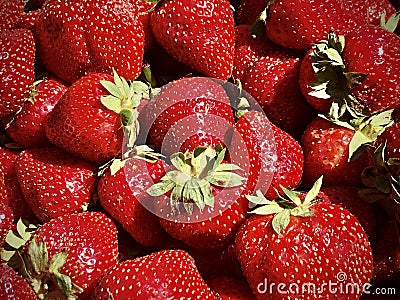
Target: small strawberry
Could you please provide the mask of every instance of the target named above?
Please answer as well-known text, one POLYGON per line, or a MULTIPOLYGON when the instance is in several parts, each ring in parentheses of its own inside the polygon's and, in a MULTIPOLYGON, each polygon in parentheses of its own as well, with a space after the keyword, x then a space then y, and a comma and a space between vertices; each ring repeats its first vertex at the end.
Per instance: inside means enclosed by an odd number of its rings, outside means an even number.
MULTIPOLYGON (((165 173, 166 164, 162 160, 158 159, 154 161, 145 161, 144 152, 130 159, 125 161, 123 167, 116 171, 111 168, 107 169, 99 181, 97 190, 100 203, 105 210, 137 241, 141 244, 147 246, 154 246, 160 241, 164 234, 162 229, 156 216, 148 210, 152 207, 146 208, 143 204, 152 202, 146 191, 153 183, 158 181, 165 173)), ((143 149, 143 146, 137 146, 136 151, 143 149)))
POLYGON ((212 291, 218 296, 220 300, 255 300, 256 298, 245 280, 233 277, 215 277, 207 281, 207 283, 212 291))
POLYGON ((6 238, 7 232, 11 229, 14 219, 13 211, 11 209, 6 203, 0 202, 0 247, 1 249, 6 238))
POLYGON ((177 1, 165 0, 160 3, 151 14, 151 26, 154 34, 159 44, 164 48, 177 60, 184 63, 197 70, 205 76, 226 80, 231 76, 234 50, 234 23, 233 14, 228 0, 213 0, 206 2, 202 0, 193 0, 195 1, 183 0, 177 1))
POLYGON ((1 79, 0 92, 0 119, 15 112, 20 108, 28 97, 34 81, 35 40, 31 31, 24 29, 16 29, 14 30, 4 30, 0 31, 0 48, 2 49, 0 65, 0 75, 1 79))
POLYGON ((0 264, 0 299, 14 299, 35 300, 39 300, 36 294, 32 288, 24 278, 13 269, 9 266, 4 264, 0 264))
POLYGON ((233 171, 238 170, 238 166, 224 162, 226 149, 207 147, 198 147, 191 153, 178 153, 171 156, 172 167, 160 181, 151 186, 147 191, 152 196, 157 196, 167 195, 155 200, 157 213, 160 217, 160 224, 171 236, 195 248, 222 248, 231 242, 238 227, 245 217, 248 203, 244 195, 250 192, 242 185, 243 177, 233 171))
POLYGON ((24 1, 22 0, 11 0, 13 1, 5 0, 1 0, 0 3, 0 31, 9 30, 7 29, 12 29, 17 22, 24 11, 24 1))
POLYGON ((202 278, 197 269, 193 258, 187 252, 180 250, 163 250, 165 251, 156 252, 149 255, 132 260, 125 261, 119 263, 106 273, 97 283, 93 298, 97 300, 114 299, 136 299, 140 300, 151 299, 217 299, 202 278))
POLYGON ((21 188, 26 200, 39 219, 44 222, 56 217, 74 212, 80 212, 86 210, 87 206, 91 202, 97 180, 95 175, 96 167, 69 154, 56 147, 49 147, 47 148, 38 148, 26 150, 20 153, 16 162, 16 171, 21 188))
MULTIPOLYGON (((268 200, 260 193, 255 197, 249 197, 250 202, 259 205, 252 211, 255 215, 246 220, 239 230, 235 242, 236 251, 244 273, 251 288, 257 299, 285 299, 280 290, 274 288, 270 289, 271 285, 283 285, 288 288, 292 284, 296 282, 300 288, 306 284, 310 284, 316 287, 321 287, 329 282, 339 284, 356 284, 361 288, 354 292, 344 291, 340 294, 334 294, 339 299, 357 299, 361 296, 363 285, 368 283, 372 276, 373 265, 371 248, 366 234, 357 219, 349 212, 340 206, 326 203, 313 203, 322 183, 319 179, 302 201, 297 192, 285 190, 286 198, 281 199, 277 202, 268 200), (341 281, 340 273, 346 275, 345 281, 341 281)), ((300 289, 292 290, 291 296, 295 298, 310 299, 317 297, 329 299, 333 296, 328 289, 318 289, 318 294, 312 290, 304 290, 300 289)))
POLYGON ((117 263, 118 251, 117 229, 111 219, 102 213, 96 212, 88 212, 86 213, 76 213, 59 217, 48 222, 36 230, 31 240, 24 249, 22 255, 22 270, 26 278, 41 299, 78 299, 90 299, 95 283, 106 271, 117 263))
POLYGON ((31 222, 36 223, 37 219, 35 215, 29 206, 25 199, 20 186, 17 176, 15 163, 17 159, 18 153, 6 148, 0 148, 0 202, 5 204, 9 206, 13 211, 14 219, 17 220, 21 218, 29 220, 31 222))
POLYGON ((43 5, 36 29, 38 45, 38 55, 45 67, 59 78, 67 82, 72 83, 91 72, 112 74, 112 69, 116 70, 120 75, 130 80, 136 79, 141 71, 144 47, 144 35, 142 25, 137 15, 125 1, 119 0, 108 1, 104 0, 88 1, 81 0, 75 1, 54 0, 48 1, 43 5))
POLYGON ((133 145, 139 129, 137 122, 137 109, 142 98, 148 92, 149 86, 137 80, 129 84, 124 78, 120 77, 114 72, 114 78, 109 75, 100 73, 92 73, 75 82, 57 103, 54 108, 48 115, 45 126, 46 134, 50 142, 73 154, 98 164, 103 163, 121 154, 125 133, 129 145, 133 145))
POLYGON ((49 143, 45 133, 45 127, 44 129, 45 120, 49 112, 53 109, 55 105, 62 96, 66 92, 67 88, 64 84, 54 79, 47 79, 39 82, 32 92, 28 100, 17 114, 11 117, 11 121, 7 123, 6 128, 7 134, 17 143, 27 148, 42 147, 49 143))
POLYGON ((147 116, 148 128, 142 128, 148 136, 149 143, 153 145, 156 150, 169 157, 171 155, 179 151, 183 143, 192 144, 181 150, 190 150, 194 145, 196 140, 212 137, 222 140, 227 130, 232 127, 234 120, 232 109, 230 105, 230 101, 223 87, 218 83, 208 78, 196 77, 184 78, 170 83, 162 87, 160 93, 150 100, 146 116, 147 116), (194 141, 186 141, 191 138, 194 141))

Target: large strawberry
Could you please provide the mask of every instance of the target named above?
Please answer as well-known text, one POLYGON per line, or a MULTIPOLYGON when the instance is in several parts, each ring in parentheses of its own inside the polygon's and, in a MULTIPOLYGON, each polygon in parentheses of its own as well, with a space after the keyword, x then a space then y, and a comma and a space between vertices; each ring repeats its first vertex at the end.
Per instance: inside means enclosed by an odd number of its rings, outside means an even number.
POLYGON ((54 79, 45 79, 37 84, 31 94, 27 102, 23 106, 21 110, 7 122, 6 129, 8 135, 17 143, 27 148, 38 147, 42 147, 49 143, 45 133, 45 127, 44 129, 45 120, 48 114, 66 91, 67 87, 62 83, 54 79))
POLYGON ((32 288, 24 278, 13 269, 9 266, 1 263, 0 268, 0 299, 15 299, 34 300, 38 299, 36 294, 32 288))
POLYGON ((151 100, 146 114, 148 125, 142 128, 148 136, 148 141, 159 151, 168 157, 173 154, 179 151, 192 150, 190 149, 180 149, 183 143, 190 144, 189 148, 193 148, 194 142, 187 142, 188 139, 207 141, 222 141, 227 130, 232 127, 234 120, 232 109, 230 105, 230 99, 221 85, 211 79, 199 77, 193 77, 191 78, 183 78, 165 85, 157 95, 151 100))
MULTIPOLYGON (((347 29, 353 29, 369 23, 373 20, 377 23, 381 15, 372 15, 372 13, 379 13, 383 10, 376 9, 376 1, 370 1, 360 0, 356 1, 348 0, 344 1, 338 0, 315 0, 311 2, 298 0, 294 1, 290 0, 279 0, 275 1, 270 1, 269 4, 266 22, 266 31, 267 35, 272 41, 285 47, 302 50, 306 50, 310 48, 312 44, 321 41, 330 30, 334 30, 340 33, 344 33, 347 29)), ((393 8, 388 1, 382 1, 391 12, 393 12, 393 8)))
POLYGON ((85 210, 92 199, 97 179, 95 173, 96 167, 89 163, 79 159, 55 147, 48 147, 46 148, 37 148, 26 150, 19 154, 16 164, 16 171, 21 188, 26 200, 38 218, 44 222, 56 217, 74 212, 80 212, 85 210))
MULTIPOLYGON (((137 241, 146 246, 153 246, 157 244, 163 236, 164 232, 159 223, 157 217, 150 212, 152 200, 146 191, 153 183, 158 181, 165 173, 166 164, 162 160, 158 159, 155 161, 145 161, 145 156, 141 157, 138 155, 126 161, 123 166, 118 171, 114 171, 113 168, 107 169, 99 181, 98 188, 98 194, 101 206, 137 241)), ((138 146, 137 149, 144 146, 138 146)))
POLYGON ((228 0, 214 0, 206 2, 202 0, 180 0, 178 1, 166 0, 161 2, 151 15, 151 24, 153 32, 158 42, 176 59, 188 65, 197 70, 204 75, 225 80, 231 77, 234 49, 234 23, 233 14, 228 0))
POLYGON ((31 31, 24 29, 16 29, 14 30, 5 30, 0 32, 0 48, 3 50, 0 58, 0 75, 1 79, 0 92, 0 119, 18 110, 23 104, 28 97, 34 82, 35 40, 31 31))
POLYGON ((92 73, 75 82, 57 103, 54 108, 48 115, 45 126, 46 134, 50 142, 71 153, 96 163, 103 163, 121 154, 124 136, 124 132, 129 143, 133 144, 139 129, 137 123, 137 110, 143 94, 148 88, 146 84, 134 81, 130 86, 126 80, 114 73, 114 77, 101 73, 92 73))
POLYGON ((164 250, 133 260, 129 260, 119 263, 105 274, 97 284, 93 298, 97 300, 104 299, 136 299, 140 300, 151 299, 217 299, 202 278, 197 269, 193 258, 187 252, 180 250, 164 250))
POLYGON ((136 13, 125 1, 119 0, 108 1, 104 0, 88 1, 83 0, 75 1, 52 0, 46 2, 42 8, 40 17, 37 26, 38 53, 45 67, 59 78, 71 83, 86 75, 90 72, 102 72, 112 74, 113 67, 121 76, 131 80, 136 79, 141 71, 144 47, 144 35, 142 25, 136 13))
POLYGON ((110 218, 99 212, 85 212, 72 214, 59 217, 48 222, 35 231, 32 238, 24 248, 21 255, 22 259, 20 269, 37 294, 42 299, 77 299, 90 299, 95 283, 106 271, 117 263, 118 251, 117 228, 110 218))
POLYGON ((306 284, 316 287, 321 287, 329 282, 336 284, 354 284, 360 287, 357 291, 345 291, 341 294, 334 295, 339 299, 357 299, 362 295, 363 285, 368 283, 372 276, 373 265, 371 248, 366 234, 357 219, 349 212, 340 206, 326 203, 313 203, 318 193, 318 188, 321 184, 320 179, 302 201, 298 193, 286 190, 286 198, 276 202, 267 200, 260 194, 256 197, 252 197, 248 199, 259 206, 252 211, 255 215, 245 221, 239 230, 235 242, 236 251, 244 273, 257 299, 286 299, 287 294, 282 294, 278 289, 270 287, 280 284, 285 287, 284 291, 289 292, 289 287, 295 282, 300 289, 291 289, 291 294, 294 298, 313 299, 317 297, 329 299, 333 296, 328 288, 320 288, 317 295, 315 289, 301 289, 306 284))

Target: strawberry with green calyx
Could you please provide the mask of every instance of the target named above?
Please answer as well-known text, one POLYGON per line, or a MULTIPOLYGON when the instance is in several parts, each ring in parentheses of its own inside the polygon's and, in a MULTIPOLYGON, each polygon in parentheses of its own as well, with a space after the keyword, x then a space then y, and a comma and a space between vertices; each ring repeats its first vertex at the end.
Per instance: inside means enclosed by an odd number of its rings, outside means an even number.
MULTIPOLYGON (((288 287, 291 283, 308 284, 319 286, 326 282, 364 285, 371 279, 373 266, 371 249, 368 238, 359 222, 350 212, 338 205, 320 202, 317 199, 319 188, 322 183, 320 178, 308 193, 302 195, 294 191, 284 190, 285 195, 275 202, 268 200, 260 194, 249 197, 249 201, 257 205, 252 211, 253 215, 243 223, 236 236, 235 243, 236 252, 244 273, 251 288, 257 299, 285 299, 278 290, 264 288, 274 284, 283 284, 288 287), (341 281, 338 274, 346 274, 345 282, 341 281), (259 285, 265 283, 264 287, 259 285)), ((312 290, 305 291, 300 289, 291 294, 295 298, 315 299, 316 296, 312 290)), ((354 293, 350 292, 336 295, 341 299, 358 299, 362 293, 362 288, 354 293)), ((327 298, 333 296, 328 289, 319 290, 318 297, 327 298)))
POLYGON ((146 191, 154 182, 158 182, 165 173, 167 166, 157 153, 152 152, 149 147, 143 145, 141 146, 135 146, 130 153, 125 153, 124 156, 130 156, 121 160, 115 159, 109 167, 105 169, 99 181, 97 191, 101 205, 136 241, 145 246, 155 246, 163 237, 165 233, 161 227, 156 216, 151 213, 151 208, 149 203, 152 201, 146 191))
POLYGON ((15 299, 34 300, 38 299, 36 294, 32 288, 24 278, 13 269, 9 266, 1 263, 0 268, 0 299, 15 299))
POLYGON ((50 142, 71 153, 98 164, 104 163, 121 154, 124 136, 128 142, 128 146, 132 146, 138 133, 137 108, 142 97, 148 97, 150 88, 147 84, 137 81, 128 82, 114 72, 114 77, 100 73, 91 73, 72 84, 47 117, 45 126, 46 134, 50 142))
POLYGON ((106 271, 117 263, 118 251, 117 228, 111 219, 102 213, 98 212, 88 212, 67 215, 54 219, 44 224, 36 230, 31 239, 23 249, 21 256, 20 272, 29 282, 38 294, 41 299, 86 299, 90 299, 95 283, 106 271))

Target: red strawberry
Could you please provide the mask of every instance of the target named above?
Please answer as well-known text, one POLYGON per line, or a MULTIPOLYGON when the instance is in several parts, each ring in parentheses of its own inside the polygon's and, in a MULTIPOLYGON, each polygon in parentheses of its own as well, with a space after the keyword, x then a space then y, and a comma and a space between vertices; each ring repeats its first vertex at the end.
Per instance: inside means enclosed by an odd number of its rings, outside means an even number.
POLYGON ((178 152, 184 142, 192 144, 188 148, 193 148, 194 142, 187 141, 188 139, 199 140, 205 137, 213 136, 217 140, 222 140, 227 130, 232 127, 234 120, 229 98, 221 85, 211 79, 199 77, 185 78, 170 83, 163 87, 160 92, 150 102, 147 114, 148 127, 143 129, 148 133, 149 143, 153 145, 156 150, 168 156, 178 152))
POLYGON ((0 264, 0 299, 15 299, 34 300, 38 299, 35 293, 31 287, 25 279, 13 269, 9 266, 4 264, 0 264))
POLYGON ((372 24, 379 25, 382 15, 384 14, 387 16, 391 16, 396 13, 396 9, 390 0, 367 0, 366 3, 368 3, 367 12, 367 24, 372 24))
POLYGON ((237 20, 239 24, 245 24, 252 25, 256 22, 260 15, 264 10, 267 6, 268 2, 268 0, 241 0, 239 6, 237 10, 237 20))
POLYGON ((147 87, 144 83, 135 82, 142 90, 137 93, 131 89, 125 80, 114 73, 114 80, 110 75, 98 73, 92 73, 75 82, 57 103, 54 108, 48 115, 45 126, 46 134, 50 142, 71 153, 96 163, 103 163, 121 154, 125 131, 134 140, 138 129, 135 110, 139 105, 142 95, 147 87))
MULTIPOLYGON (((252 212, 258 214, 247 219, 240 229, 236 237, 235 244, 236 251, 244 273, 257 299, 283 299, 282 295, 276 287, 279 283, 287 292, 290 285, 297 284, 299 289, 292 290, 291 297, 306 299, 316 299, 315 290, 304 290, 300 288, 305 284, 310 284, 316 287, 320 287, 328 282, 339 284, 356 284, 361 288, 353 293, 344 291, 340 294, 334 294, 340 299, 357 299, 361 296, 363 285, 368 283, 372 276, 372 253, 368 239, 362 227, 355 217, 341 206, 323 203, 312 204, 318 190, 318 184, 307 194, 303 202, 295 192, 286 191, 288 200, 282 201, 285 205, 281 207, 278 202, 270 201, 260 195, 250 200, 260 205, 252 212)), ((318 297, 329 299, 333 296, 328 289, 319 289, 318 297)))
POLYGON ((215 277, 207 281, 207 283, 213 292, 218 296, 220 300, 254 300, 256 299, 250 288, 245 280, 237 278, 231 277, 215 277))
POLYGON ((137 78, 141 71, 144 45, 144 37, 142 25, 137 16, 127 3, 121 0, 108 1, 104 0, 88 1, 81 0, 77 1, 52 0, 44 4, 37 26, 38 53, 45 67, 59 78, 71 83, 91 72, 99 72, 112 74, 113 67, 121 76, 131 80, 137 78))
POLYGON ((370 239, 371 241, 374 237, 377 229, 378 217, 377 211, 377 207, 361 199, 358 195, 359 188, 355 187, 347 186, 333 186, 329 187, 321 188, 320 193, 322 197, 326 197, 332 204, 336 204, 340 205, 351 212, 359 221, 362 226, 370 239))
POLYGON ((2 31, 10 29, 17 23, 24 10, 24 1, 22 0, 1 0, 0 3, 0 31, 2 31))
POLYGON ((150 204, 152 200, 146 191, 153 183, 158 181, 165 173, 165 164, 161 159, 154 162, 147 162, 139 158, 133 158, 125 162, 124 166, 112 175, 109 168, 100 179, 98 187, 98 193, 101 206, 137 241, 146 246, 153 246, 157 244, 163 236, 163 231, 156 216, 151 213, 142 203, 146 203, 150 204))
POLYGON ((9 206, 6 203, 0 202, 0 248, 2 248, 4 242, 7 234, 10 229, 12 228, 12 224, 14 220, 14 217, 13 212, 9 206))
POLYGON ((24 266, 26 269, 29 281, 38 295, 50 299, 61 299, 67 296, 77 296, 81 299, 90 299, 95 283, 106 271, 117 263, 118 251, 117 229, 111 219, 102 213, 96 212, 89 212, 85 213, 76 213, 59 217, 48 222, 35 231, 32 239, 25 247, 22 254, 24 266))
POLYGON ((299 88, 299 75, 301 59, 287 51, 281 51, 277 52, 276 47, 272 47, 270 53, 265 52, 263 56, 253 63, 253 66, 246 69, 245 75, 242 79, 243 88, 256 99, 271 122, 292 135, 298 137, 315 114, 313 109, 305 99, 299 88))
POLYGON ((399 140, 400 132, 400 123, 398 119, 394 124, 389 127, 387 127, 383 133, 377 138, 376 145, 380 145, 381 144, 386 143, 386 157, 389 158, 396 159, 400 158, 400 138, 399 140))
POLYGON ((47 79, 42 81, 36 86, 29 99, 22 108, 15 116, 11 117, 11 121, 7 123, 6 132, 17 143, 27 148, 38 147, 42 147, 49 143, 45 133, 44 123, 48 114, 54 107, 57 102, 67 90, 66 86, 60 82, 54 79, 47 79))
POLYGON ((18 110, 23 104, 28 97, 34 81, 35 40, 31 31, 24 29, 16 29, 14 30, 4 30, 0 32, 0 47, 2 50, 0 68, 1 81, 0 90, 0 96, 1 100, 0 105, 0 119, 18 110))
POLYGON ((132 9, 139 15, 139 19, 142 23, 143 24, 144 36, 144 51, 146 52, 151 49, 155 42, 155 38, 152 31, 150 21, 151 12, 154 8, 157 2, 148 2, 144 0, 130 0, 131 3, 132 1, 132 9))
POLYGON ((56 217, 74 212, 80 212, 85 210, 92 199, 97 179, 95 173, 96 167, 69 154, 55 147, 50 147, 46 148, 38 148, 26 150, 19 154, 16 164, 16 171, 21 188, 26 200, 39 219, 44 222, 56 217))
POLYGON ((361 182, 361 173, 368 164, 368 157, 365 151, 362 156, 353 161, 349 161, 350 144, 355 134, 355 130, 340 126, 319 117, 317 117, 309 124, 302 137, 301 144, 303 148, 305 158, 304 167, 303 183, 305 187, 309 187, 319 176, 324 175, 324 182, 325 186, 340 185, 360 186, 361 182))
POLYGON ((199 0, 192 1, 186 0, 175 1, 167 0, 160 3, 160 4, 151 15, 151 24, 153 32, 157 40, 175 59, 188 65, 206 76, 217 78, 224 80, 228 79, 231 75, 232 69, 234 46, 234 20, 229 1, 225 0, 214 0, 206 2, 199 0))
POLYGON ((180 250, 165 250, 132 260, 121 262, 114 267, 104 275, 98 283, 96 287, 93 299, 131 299, 143 300, 148 299, 216 299, 213 294, 199 274, 194 261, 192 257, 184 251, 180 250))
POLYGON ((178 153, 170 157, 174 167, 169 170, 163 178, 148 189, 148 193, 153 196, 161 196, 166 194, 170 197, 163 196, 156 200, 156 210, 159 217, 161 226, 173 237, 195 248, 211 248, 220 249, 230 244, 239 225, 244 220, 247 210, 248 202, 244 195, 250 193, 246 187, 241 184, 244 178, 233 172, 239 168, 235 164, 227 164, 224 160, 226 149, 198 147, 191 153, 178 153))
POLYGON ((41 12, 40 9, 36 9, 38 10, 28 11, 23 13, 20 17, 17 23, 16 23, 14 27, 17 28, 21 28, 31 30, 35 37, 37 24, 41 12))
POLYGON ((15 164, 18 154, 18 153, 5 148, 0 148, 0 203, 3 203, 7 205, 12 209, 15 220, 17 220, 21 218, 29 220, 31 222, 36 223, 37 219, 25 199, 21 190, 21 188, 17 178, 15 164))

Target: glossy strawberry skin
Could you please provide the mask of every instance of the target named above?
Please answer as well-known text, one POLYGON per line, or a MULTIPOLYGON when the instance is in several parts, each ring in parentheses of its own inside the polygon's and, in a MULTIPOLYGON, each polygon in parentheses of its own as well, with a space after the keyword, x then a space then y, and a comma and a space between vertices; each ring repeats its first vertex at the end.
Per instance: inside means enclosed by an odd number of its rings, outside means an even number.
POLYGON ((58 101, 67 90, 67 86, 60 82, 54 79, 47 79, 38 84, 38 85, 35 89, 34 95, 32 101, 26 102, 20 112, 16 116, 12 117, 12 121, 7 124, 6 132, 17 143, 27 148, 40 147, 47 145, 49 142, 46 136, 44 126, 46 117, 58 101))
POLYGON ((231 75, 232 69, 234 45, 234 21, 232 12, 228 1, 224 0, 214 0, 206 2, 200 0, 192 1, 185 0, 175 1, 170 0, 162 2, 151 15, 151 24, 153 32, 158 42, 176 59, 184 63, 197 70, 204 75, 224 80, 228 79, 231 75))
POLYGON ((9 0, 3 0, 1 1, 0 2, 0 31, 11 29, 13 28, 18 21, 24 10, 24 2, 21 0, 7 1, 9 0))
POLYGON ((385 129, 385 130, 378 138, 375 145, 379 145, 383 143, 386 143, 386 158, 400 158, 400 138, 399 140, 400 132, 400 122, 396 121, 393 125, 385 129))
POLYGON ((12 211, 10 207, 6 204, 2 202, 0 202, 0 247, 2 247, 8 232, 11 228, 14 220, 14 216, 12 211))
POLYGON ((121 1, 105 1, 101 0, 91 1, 82 0, 78 1, 63 1, 56 0, 45 2, 37 26, 38 48, 39 56, 47 69, 64 81, 71 83, 91 72, 103 72, 112 74, 112 67, 124 78, 133 80, 140 74, 144 48, 144 37, 142 25, 128 5, 121 1))
POLYGON ((322 175, 324 175, 324 186, 339 185, 361 186, 361 173, 368 164, 368 156, 365 151, 358 159, 348 162, 349 150, 349 144, 354 134, 354 131, 334 124, 328 121, 318 117, 311 122, 303 134, 301 142, 305 156, 303 181, 304 187, 309 187, 322 175))
POLYGON ((5 299, 17 299, 36 300, 38 299, 34 291, 25 279, 13 269, 9 266, 5 264, 0 264, 0 298, 5 299))
POLYGON ((133 159, 125 163, 127 164, 112 176, 109 170, 100 178, 98 186, 98 193, 101 205, 136 241, 145 246, 154 246, 160 241, 164 234, 162 229, 156 216, 141 204, 144 203, 149 203, 154 200, 148 195, 146 191, 153 183, 158 181, 164 174, 166 165, 162 160, 152 163, 137 159, 133 159))
POLYGON ((50 147, 46 148, 38 148, 26 150, 19 154, 16 164, 16 170, 19 182, 23 193, 29 205, 40 220, 46 222, 53 218, 66 214, 83 211, 87 206, 91 202, 97 180, 95 173, 97 168, 89 163, 79 159, 55 147, 50 147))
POLYGON ((123 132, 121 125, 120 118, 118 114, 106 108, 100 101, 101 96, 108 94, 107 90, 101 85, 100 81, 103 80, 113 81, 110 75, 98 73, 92 73, 82 78, 73 84, 57 103, 54 108, 48 115, 45 126, 46 135, 49 141, 68 152, 98 164, 103 163, 113 158, 121 153, 123 141, 123 132))
POLYGON ((400 37, 395 34, 377 26, 371 25, 361 27, 351 31, 345 35, 346 43, 343 51, 343 55, 347 68, 349 72, 358 72, 367 75, 360 85, 356 86, 352 91, 356 96, 364 102, 371 112, 382 111, 398 107, 400 103, 400 91, 399 87, 400 77, 400 55, 398 51, 400 44, 400 37))
POLYGON ((211 289, 217 294, 220 300, 252 300, 256 299, 250 288, 245 280, 241 278, 239 278, 224 276, 226 277, 215 277, 207 281, 207 283, 211 289))
POLYGON ((216 299, 211 291, 201 277, 196 267, 193 259, 187 252, 180 250, 164 250, 133 260, 129 260, 120 263, 106 273, 98 283, 96 287, 93 299, 109 299, 110 294, 115 299, 135 299, 139 300, 154 299, 216 299))
POLYGON ((14 30, 5 30, 0 32, 0 47, 2 50, 2 57, 0 67, 1 80, 0 91, 0 98, 2 99, 0 103, 0 119, 15 112, 20 108, 28 97, 34 81, 35 40, 31 31, 24 29, 16 29, 14 30))
MULTIPOLYGON (((313 205, 314 217, 292 217, 287 228, 279 235, 274 232, 271 225, 272 215, 264 216, 256 215, 249 218, 241 227, 236 237, 235 244, 236 251, 244 273, 257 299, 282 299, 282 295, 274 288, 272 294, 268 291, 263 294, 258 292, 259 283, 265 283, 265 278, 269 279, 267 284, 276 283, 304 283, 312 283, 318 286, 325 282, 339 282, 336 276, 340 272, 346 273, 348 282, 362 285, 368 283, 372 276, 372 253, 366 234, 354 216, 338 205, 326 204, 313 205), (347 228, 339 233, 336 228, 347 228)), ((357 294, 339 295, 341 299, 358 299, 362 291, 357 294)), ((292 294, 307 299, 314 299, 314 294, 292 294)), ((329 297, 329 292, 324 296, 329 297)))

